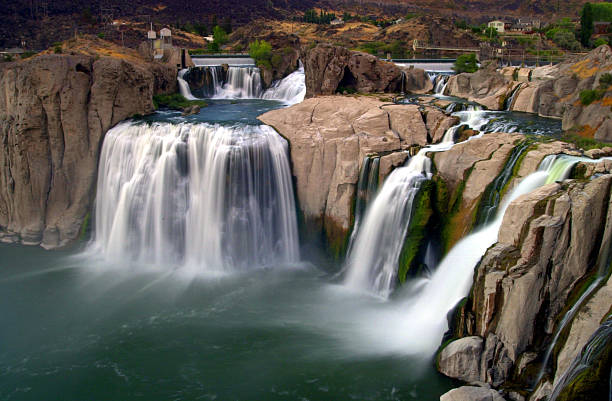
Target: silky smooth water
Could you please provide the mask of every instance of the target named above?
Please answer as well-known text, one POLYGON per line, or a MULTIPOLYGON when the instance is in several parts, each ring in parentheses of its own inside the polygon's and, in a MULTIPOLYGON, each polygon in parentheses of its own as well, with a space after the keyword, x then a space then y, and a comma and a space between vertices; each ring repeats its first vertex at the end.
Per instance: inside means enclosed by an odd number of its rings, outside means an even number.
POLYGON ((402 336, 392 327, 382 325, 399 320, 400 312, 396 305, 351 292, 341 286, 330 284, 330 278, 311 265, 290 268, 282 267, 223 276, 194 275, 182 270, 153 270, 131 263, 110 264, 99 259, 79 255, 79 251, 47 252, 38 248, 0 245, 0 292, 3 298, 0 307, 0 400, 349 400, 435 400, 453 386, 451 382, 435 372, 431 358, 411 355, 397 339, 402 336))

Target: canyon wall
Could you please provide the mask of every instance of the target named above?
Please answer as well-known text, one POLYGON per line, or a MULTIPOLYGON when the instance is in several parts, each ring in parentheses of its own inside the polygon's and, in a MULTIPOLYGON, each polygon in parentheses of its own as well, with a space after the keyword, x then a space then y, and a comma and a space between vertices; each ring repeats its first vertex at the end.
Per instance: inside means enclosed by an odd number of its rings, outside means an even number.
POLYGON ((92 209, 99 151, 105 132, 119 122, 136 114, 145 114, 154 110, 152 96, 157 93, 176 92, 176 68, 154 63, 138 62, 127 59, 74 54, 76 55, 41 55, 25 61, 5 64, 0 67, 0 200, 0 239, 5 242, 18 242, 52 248, 68 244, 79 236, 85 218, 92 209))

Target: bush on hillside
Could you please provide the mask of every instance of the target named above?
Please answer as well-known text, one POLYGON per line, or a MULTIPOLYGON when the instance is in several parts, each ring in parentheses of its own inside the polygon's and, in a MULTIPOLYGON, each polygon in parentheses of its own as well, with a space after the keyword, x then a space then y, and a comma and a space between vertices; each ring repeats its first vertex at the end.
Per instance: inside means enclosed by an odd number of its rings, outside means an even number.
POLYGON ((477 60, 475 54, 463 54, 465 55, 460 55, 457 59, 454 64, 453 69, 456 73, 461 73, 465 72, 472 73, 478 70, 477 60))
POLYGON ((249 44, 249 53, 250 57, 254 59, 256 64, 261 67, 270 68, 272 64, 271 65, 272 52, 272 48, 270 43, 264 40, 256 40, 249 44))
POLYGON ((604 96, 605 92, 605 90, 601 89, 596 89, 594 90, 584 90, 580 92, 580 100, 583 105, 587 106, 594 102, 594 101, 599 100, 604 96))

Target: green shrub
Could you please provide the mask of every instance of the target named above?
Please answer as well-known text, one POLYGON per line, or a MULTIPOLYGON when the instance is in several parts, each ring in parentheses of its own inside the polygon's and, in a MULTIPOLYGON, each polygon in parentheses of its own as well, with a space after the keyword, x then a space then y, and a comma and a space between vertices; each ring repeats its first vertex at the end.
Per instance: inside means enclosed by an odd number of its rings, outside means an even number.
POLYGON ((599 89, 595 89, 597 90, 584 90, 580 92, 580 100, 582 104, 586 106, 589 105, 595 101, 601 99, 605 93, 605 90, 599 89))
POLYGON ((36 52, 32 51, 25 51, 25 52, 21 54, 21 59, 26 59, 36 54, 36 52))
POLYGON ((605 88, 610 87, 608 86, 612 85, 612 74, 610 73, 605 73, 601 75, 599 79, 599 84, 602 89, 605 88))
POLYGON ((207 52, 212 53, 218 53, 220 50, 219 44, 218 43, 213 41, 214 42, 209 42, 207 45, 207 52))
POLYGON ((552 37, 553 42, 560 47, 567 50, 573 51, 577 51, 581 49, 580 42, 577 41, 574 34, 567 30, 557 30, 552 37))
POLYGON ((224 29, 218 26, 213 27, 213 37, 214 43, 215 43, 220 47, 227 43, 228 41, 228 36, 224 29))
POLYGON ((470 73, 476 72, 478 69, 477 60, 475 54, 463 54, 465 55, 460 55, 454 63, 453 70, 457 73, 467 72, 470 73))
POLYGON ((101 32, 97 34, 98 38, 103 39, 105 38, 105 34, 102 32, 101 32))
POLYGON ((54 46, 54 53, 59 54, 63 53, 62 52, 62 48, 61 45, 58 45, 54 46))
POLYGON ((256 40, 249 44, 249 56, 255 60, 256 65, 261 66, 265 68, 271 68, 272 49, 271 44, 264 40, 256 40))
POLYGON ((8 62, 9 62, 13 61, 13 57, 9 54, 3 56, 3 61, 8 62))
POLYGON ((595 39, 594 44, 593 42, 594 47, 598 47, 603 45, 607 45, 608 43, 609 42, 605 39, 600 37, 596 40, 595 39))

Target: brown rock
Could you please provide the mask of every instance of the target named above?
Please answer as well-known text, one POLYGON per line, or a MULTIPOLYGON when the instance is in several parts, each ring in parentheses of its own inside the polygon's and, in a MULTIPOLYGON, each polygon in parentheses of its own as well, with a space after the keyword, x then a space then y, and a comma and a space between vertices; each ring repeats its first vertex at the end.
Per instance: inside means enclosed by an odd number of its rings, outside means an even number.
POLYGON ((78 236, 83 219, 91 210, 91 204, 96 177, 98 154, 104 134, 110 127, 135 114, 145 114, 153 110, 152 97, 155 92, 176 91, 176 70, 157 64, 136 64, 119 59, 101 58, 97 60, 90 56, 45 55, 12 65, 0 71, 0 143, 5 144, 0 150, 0 229, 5 240, 18 240, 28 244, 40 244, 48 248, 66 245, 78 236))

